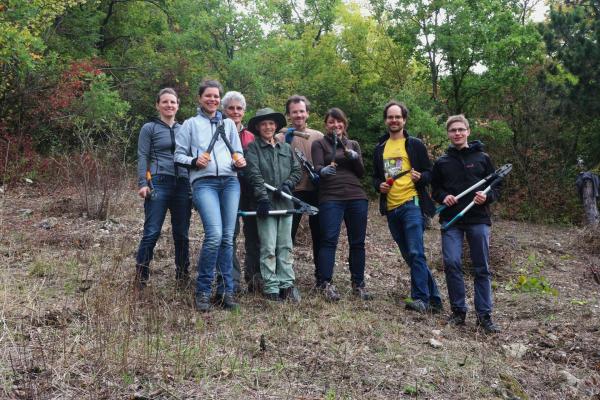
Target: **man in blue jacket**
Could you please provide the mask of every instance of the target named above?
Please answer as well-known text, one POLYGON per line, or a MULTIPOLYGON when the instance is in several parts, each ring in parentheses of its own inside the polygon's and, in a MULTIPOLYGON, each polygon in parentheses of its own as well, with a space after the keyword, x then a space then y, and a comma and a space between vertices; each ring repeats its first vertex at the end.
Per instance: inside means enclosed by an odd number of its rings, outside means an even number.
POLYGON ((442 311, 442 303, 436 282, 427 264, 424 250, 423 235, 425 227, 424 215, 432 216, 435 210, 427 189, 431 176, 431 163, 425 146, 420 140, 409 135, 404 128, 408 117, 408 110, 404 104, 396 101, 391 101, 384 108, 383 116, 388 132, 382 136, 374 152, 374 161, 373 186, 380 194, 380 213, 387 216, 389 230, 393 238, 399 246, 402 256, 411 269, 411 300, 407 302, 406 307, 420 313, 430 312, 437 313, 442 311))
POLYGON ((491 275, 488 267, 490 227, 491 223, 489 205, 499 198, 499 189, 495 186, 486 194, 481 190, 470 196, 465 196, 457 200, 456 196, 491 173, 495 170, 489 156, 483 152, 483 144, 478 141, 467 142, 470 132, 468 120, 462 115, 455 115, 448 118, 446 125, 448 137, 451 143, 445 154, 435 162, 432 173, 433 199, 447 207, 440 214, 440 223, 448 222, 472 201, 476 204, 460 219, 442 232, 442 245, 443 259, 452 314, 448 322, 453 325, 464 325, 467 309, 465 298, 465 288, 461 261, 462 257, 463 240, 466 235, 469 246, 474 276, 474 303, 477 316, 477 324, 483 328, 486 333, 496 333, 500 330, 491 319, 492 305, 491 275))

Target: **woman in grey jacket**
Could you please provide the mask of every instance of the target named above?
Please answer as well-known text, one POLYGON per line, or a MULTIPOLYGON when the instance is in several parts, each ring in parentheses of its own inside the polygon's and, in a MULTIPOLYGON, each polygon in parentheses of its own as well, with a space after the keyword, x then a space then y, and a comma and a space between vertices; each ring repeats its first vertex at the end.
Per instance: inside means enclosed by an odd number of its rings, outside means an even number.
POLYGON ((240 195, 240 187, 236 170, 246 166, 241 144, 235 124, 231 119, 223 119, 219 109, 222 88, 219 82, 212 80, 204 80, 200 86, 198 96, 199 106, 198 115, 185 121, 176 138, 175 162, 190 168, 190 180, 192 184, 192 196, 194 204, 198 210, 203 224, 205 236, 198 262, 198 273, 195 300, 195 304, 198 310, 205 312, 211 309, 211 288, 215 271, 215 267, 219 269, 224 281, 217 286, 217 295, 224 309, 238 309, 233 297, 232 261, 233 247, 233 237, 240 195))
POLYGON ((145 222, 143 234, 136 257, 136 288, 141 289, 146 285, 149 275, 149 264, 153 257, 153 251, 160 234, 167 210, 170 210, 175 252, 176 278, 179 283, 187 283, 189 276, 189 243, 188 234, 190 222, 191 208, 189 182, 187 169, 176 166, 173 157, 175 146, 175 136, 181 125, 174 120, 179 106, 179 98, 172 88, 164 88, 157 94, 156 107, 160 118, 154 118, 143 126, 140 132, 138 143, 138 195, 144 199, 145 222))

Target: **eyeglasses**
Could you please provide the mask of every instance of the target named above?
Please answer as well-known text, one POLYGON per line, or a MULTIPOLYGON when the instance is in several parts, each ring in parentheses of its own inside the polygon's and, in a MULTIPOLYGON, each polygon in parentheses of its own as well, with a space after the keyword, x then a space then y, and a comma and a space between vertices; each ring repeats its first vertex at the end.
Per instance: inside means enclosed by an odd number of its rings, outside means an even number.
POLYGON ((448 130, 448 133, 464 133, 469 129, 463 128, 453 128, 448 130))

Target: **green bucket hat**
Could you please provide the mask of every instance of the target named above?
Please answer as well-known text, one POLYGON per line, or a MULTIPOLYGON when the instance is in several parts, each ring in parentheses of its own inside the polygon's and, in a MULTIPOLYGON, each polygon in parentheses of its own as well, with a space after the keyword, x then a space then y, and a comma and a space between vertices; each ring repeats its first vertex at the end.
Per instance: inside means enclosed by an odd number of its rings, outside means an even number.
POLYGON ((280 113, 276 112, 270 108, 264 108, 258 110, 255 115, 255 116, 250 119, 248 123, 248 130, 257 135, 259 134, 258 128, 258 124, 262 121, 266 120, 270 120, 274 121, 277 125, 276 132, 280 131, 286 124, 286 120, 284 115, 280 113))

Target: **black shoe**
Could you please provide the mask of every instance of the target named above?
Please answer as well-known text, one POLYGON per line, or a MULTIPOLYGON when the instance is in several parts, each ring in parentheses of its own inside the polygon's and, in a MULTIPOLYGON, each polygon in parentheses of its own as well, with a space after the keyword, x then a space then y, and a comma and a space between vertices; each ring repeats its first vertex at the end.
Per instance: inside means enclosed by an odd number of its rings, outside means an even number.
POLYGON ((265 299, 271 302, 282 302, 282 300, 278 293, 264 293, 264 295, 265 299))
POLYGON ((466 312, 453 311, 449 318, 448 319, 448 324, 454 326, 461 326, 465 325, 466 316, 466 312))
POLYGON ((430 302, 429 306, 428 307, 428 311, 432 313, 433 314, 439 314, 443 312, 443 304, 440 302, 430 302))
POLYGON ((187 266, 176 266, 176 272, 175 277, 176 281, 190 280, 189 279, 189 271, 187 266))
POLYGON ((224 309, 226 310, 233 311, 239 310, 240 306, 239 305, 235 300, 234 295, 230 293, 225 293, 221 298, 220 306, 224 309))
POLYGON ((282 289, 280 289, 279 297, 280 297, 282 301, 289 301, 296 304, 300 303, 301 299, 300 293, 299 292, 297 288, 293 286, 290 287, 282 289))
POLYGON ((148 282, 149 276, 149 268, 150 267, 138 264, 136 266, 136 272, 134 280, 134 290, 141 291, 146 287, 148 282))
POLYGON ((491 315, 487 314, 482 316, 478 316, 477 321, 477 325, 483 329, 486 334, 493 334, 498 333, 501 331, 499 327, 493 323, 492 318, 491 320, 491 315))
POLYGON ((211 301, 210 294, 208 293, 198 293, 195 297, 195 305, 197 310, 203 312, 207 312, 211 310, 211 301))
POLYGON ((357 286, 353 286, 352 293, 361 300, 366 301, 372 300, 375 297, 370 293, 369 293, 367 289, 363 286, 361 287, 357 286))

